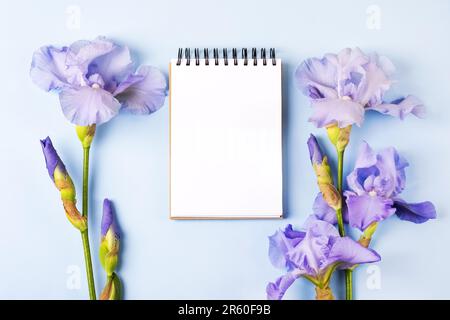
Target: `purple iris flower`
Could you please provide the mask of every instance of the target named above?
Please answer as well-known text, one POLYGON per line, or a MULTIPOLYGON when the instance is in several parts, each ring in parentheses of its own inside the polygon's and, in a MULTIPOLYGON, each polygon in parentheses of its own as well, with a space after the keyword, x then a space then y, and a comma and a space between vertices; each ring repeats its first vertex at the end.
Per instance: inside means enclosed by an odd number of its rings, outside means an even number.
POLYGON ((365 110, 373 110, 403 119, 407 115, 411 113, 419 117, 423 117, 425 109, 421 101, 412 95, 390 102, 385 102, 382 98, 393 82, 390 78, 394 70, 393 64, 385 57, 380 57, 375 54, 369 56, 365 54, 358 48, 353 49, 347 48, 336 54, 326 54, 322 59, 314 58, 307 59, 297 69, 295 75, 298 86, 302 92, 310 98, 314 111, 309 121, 314 123, 318 128, 336 124, 341 128, 354 124, 361 125, 364 119, 365 110))
POLYGON ((355 168, 347 177, 347 183, 350 190, 345 192, 346 200, 348 211, 348 217, 350 225, 363 231, 372 223, 384 220, 395 213, 400 219, 410 221, 416 223, 422 223, 430 219, 436 218, 436 211, 434 205, 429 201, 418 203, 408 203, 398 197, 405 187, 406 176, 405 169, 409 164, 404 158, 399 155, 395 149, 391 147, 383 150, 376 154, 365 141, 361 147, 356 161, 355 168))
POLYGON ((374 250, 365 248, 355 241, 348 237, 340 237, 336 228, 331 224, 325 221, 317 220, 311 217, 306 224, 304 231, 297 231, 293 229, 291 225, 287 226, 284 231, 280 230, 270 237, 269 257, 273 265, 278 268, 286 269, 287 273, 279 278, 273 283, 269 283, 266 290, 268 299, 281 299, 287 290, 298 277, 302 276, 313 282, 317 286, 327 287, 333 271, 338 267, 347 268, 356 264, 380 261, 380 257, 374 250))
POLYGON ((126 46, 121 46, 101 36, 92 41, 79 40, 68 47, 57 48, 52 46, 43 46, 34 53, 30 73, 32 80, 42 89, 48 91, 54 90, 58 91, 62 110, 67 119, 77 125, 84 126, 105 123, 117 115, 121 108, 132 113, 141 114, 149 114, 157 110, 163 105, 166 94, 166 80, 164 76, 158 69, 148 66, 140 66, 135 73, 129 50, 126 46))

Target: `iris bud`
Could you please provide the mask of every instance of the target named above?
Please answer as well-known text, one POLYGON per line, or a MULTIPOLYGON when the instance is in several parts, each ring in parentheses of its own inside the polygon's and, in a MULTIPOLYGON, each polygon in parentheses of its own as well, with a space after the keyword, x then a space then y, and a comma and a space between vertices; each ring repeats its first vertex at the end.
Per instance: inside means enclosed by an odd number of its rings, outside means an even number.
POLYGON ((103 213, 101 227, 101 239, 100 243, 99 256, 101 264, 106 272, 108 276, 111 276, 115 270, 118 262, 118 258, 120 241, 120 237, 117 225, 114 217, 112 205, 111 201, 105 198, 103 206, 103 213))
POLYGON ((315 136, 311 134, 309 139, 307 143, 310 154, 310 159, 314 170, 317 177, 317 182, 324 199, 330 207, 336 210, 341 208, 341 198, 340 194, 333 184, 333 180, 332 176, 331 169, 328 162, 327 156, 323 154, 315 136))
POLYGON ((82 216, 76 207, 76 193, 74 185, 62 161, 53 146, 51 140, 48 136, 45 140, 41 140, 41 144, 44 155, 49 176, 53 181, 56 187, 60 192, 61 199, 63 203, 64 209, 67 217, 73 226, 82 232, 87 229, 87 221, 86 217, 82 216))

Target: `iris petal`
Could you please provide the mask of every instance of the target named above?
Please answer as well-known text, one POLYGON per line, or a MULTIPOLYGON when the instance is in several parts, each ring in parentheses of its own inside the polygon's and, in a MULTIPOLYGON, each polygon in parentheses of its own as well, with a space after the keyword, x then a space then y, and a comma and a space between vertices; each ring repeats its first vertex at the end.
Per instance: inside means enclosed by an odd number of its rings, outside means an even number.
POLYGON ((67 67, 65 63, 68 49, 67 47, 60 49, 50 46, 42 47, 33 54, 32 63, 30 71, 30 75, 33 82, 42 89, 47 91, 54 90, 58 90, 66 87, 75 86, 79 86, 85 83, 81 70, 76 67, 67 67))
POLYGON ((156 68, 149 66, 141 66, 134 75, 129 76, 125 81, 120 84, 114 93, 114 95, 122 104, 125 110, 135 114, 150 114, 158 110, 164 103, 166 92, 166 88, 167 84, 164 75, 156 68))
POLYGON ((99 88, 95 89, 87 86, 76 89, 64 89, 60 94, 60 101, 63 112, 67 119, 76 125, 85 126, 95 124, 101 124, 108 121, 118 113, 120 108, 120 103, 111 93, 99 88))
POLYGON ((412 95, 408 95, 407 97, 394 101, 390 103, 383 103, 368 107, 367 110, 373 110, 385 114, 392 116, 397 117, 403 120, 408 114, 412 114, 420 118, 425 117, 425 107, 421 100, 416 97, 412 95))
POLYGON ((294 283, 297 278, 293 273, 289 273, 280 277, 273 283, 269 283, 266 288, 267 298, 269 300, 281 300, 283 297, 288 288, 294 283))
POLYGON ((366 248, 361 245, 355 241, 347 237, 341 237, 336 239, 329 253, 328 262, 330 265, 336 262, 340 263, 340 268, 347 268, 351 266, 356 264, 376 262, 381 260, 381 257, 374 250, 366 248))
POLYGON ((395 213, 395 208, 392 207, 394 201, 379 196, 363 195, 347 195, 346 201, 347 205, 350 225, 359 229, 362 231, 366 229, 371 223, 384 220, 395 213))
POLYGON ((318 194, 315 199, 313 206, 313 212, 316 217, 321 220, 326 221, 334 225, 337 224, 337 218, 335 210, 328 205, 323 198, 322 193, 318 193, 318 194))
POLYGON ((329 125, 337 124, 341 128, 354 124, 361 125, 364 119, 364 108, 358 103, 351 100, 339 99, 319 99, 312 101, 313 113, 309 120, 309 121, 313 123, 318 127, 323 127, 329 125))
POLYGON ((427 201, 418 203, 408 203, 401 199, 395 199, 394 206, 396 209, 396 214, 400 219, 412 222, 418 224, 423 223, 431 219, 436 219, 436 210, 434 206, 431 202, 427 201))

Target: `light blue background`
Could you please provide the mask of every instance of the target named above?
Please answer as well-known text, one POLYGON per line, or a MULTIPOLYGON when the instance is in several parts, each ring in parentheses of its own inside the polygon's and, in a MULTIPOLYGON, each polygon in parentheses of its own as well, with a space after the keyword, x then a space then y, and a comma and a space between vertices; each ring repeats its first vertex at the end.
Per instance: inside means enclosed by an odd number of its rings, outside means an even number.
MULTIPOLYGON (((411 201, 433 200, 438 211, 439 219, 420 225, 403 222, 394 217, 381 225, 373 245, 383 258, 374 270, 381 281, 381 289, 373 289, 369 270, 362 266, 355 274, 356 297, 364 299, 425 298, 450 298, 448 273, 450 229, 448 210, 450 171, 449 125, 450 91, 450 44, 447 37, 450 27, 450 1, 421 1, 265 1, 175 1, 171 0, 157 1, 16 1, 2 1, 0 12, 0 32, 2 44, 0 60, 2 99, 1 103, 0 212, 0 298, 82 299, 87 297, 80 236, 66 220, 57 193, 46 172, 39 140, 50 134, 80 192, 82 152, 73 129, 61 113, 57 96, 43 92, 30 81, 28 73, 33 50, 44 44, 66 45, 78 39, 90 39, 102 34, 129 46, 142 63, 158 66, 166 74, 169 59, 175 57, 178 47, 275 47, 284 65, 284 205, 287 218, 281 221, 172 221, 168 219, 168 104, 152 116, 123 115, 100 127, 92 149, 91 203, 90 230, 98 293, 104 285, 104 277, 97 256, 102 198, 109 197, 114 201, 123 234, 120 275, 125 284, 125 298, 132 299, 265 298, 265 285, 282 273, 271 266, 267 257, 268 236, 288 222, 300 227, 308 215, 317 190, 305 143, 310 132, 318 134, 331 152, 323 132, 307 122, 310 111, 307 100, 294 86, 293 75, 296 65, 305 58, 339 50, 347 46, 358 46, 367 52, 376 51, 391 58, 397 67, 393 97, 410 92, 422 98, 429 109, 426 121, 410 117, 405 121, 369 113, 362 128, 355 128, 347 156, 346 172, 351 168, 359 144, 363 138, 376 148, 393 145, 410 161, 404 198, 411 201), (367 28, 367 7, 377 5, 381 12, 380 31, 367 28), (80 29, 67 28, 67 10, 69 4, 81 8, 80 29), (67 284, 73 266, 81 272, 81 289, 70 289, 67 284)), ((286 298, 307 299, 314 297, 312 287, 300 279, 288 292, 286 298)))

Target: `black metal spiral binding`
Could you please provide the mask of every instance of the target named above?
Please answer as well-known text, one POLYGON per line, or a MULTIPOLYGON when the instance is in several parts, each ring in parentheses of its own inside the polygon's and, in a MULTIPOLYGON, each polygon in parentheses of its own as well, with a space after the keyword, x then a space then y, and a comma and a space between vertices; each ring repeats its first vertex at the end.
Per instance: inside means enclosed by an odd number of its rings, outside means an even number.
POLYGON ((209 65, 209 50, 208 48, 204 48, 204 53, 205 65, 209 65))
POLYGON ((270 48, 270 59, 272 59, 272 64, 275 65, 276 65, 276 61, 275 48, 270 48))
POLYGON ((263 64, 264 66, 267 65, 266 53, 266 49, 264 48, 263 48, 261 50, 261 57, 263 60, 263 64))
POLYGON ((232 49, 232 54, 234 62, 234 65, 238 65, 237 49, 235 48, 232 49))
POLYGON ((248 52, 247 48, 242 48, 242 57, 244 60, 244 65, 248 65, 248 52))
POLYGON ((224 64, 227 65, 228 65, 228 50, 227 48, 223 48, 223 54, 224 64))
POLYGON ((189 66, 190 64, 190 49, 188 48, 186 48, 185 51, 186 65, 189 66))
POLYGON ((219 53, 218 48, 214 48, 213 50, 213 54, 215 62, 215 65, 218 65, 219 63, 219 53))
MULTIPOLYGON (((248 48, 242 48, 241 53, 241 59, 243 60, 243 64, 247 67, 249 58, 248 55, 248 48)), ((254 66, 258 66, 258 52, 256 48, 252 48, 251 57, 254 66)), ((262 63, 265 67, 267 64, 267 53, 266 48, 261 48, 260 53, 260 58, 262 61, 262 63)), ((268 58, 272 61, 272 65, 276 66, 276 55, 275 48, 269 48, 269 56, 268 58)), ((184 48, 184 54, 187 66, 190 66, 191 57, 191 53, 190 48, 184 48)), ((229 66, 228 52, 228 48, 222 48, 222 58, 224 62, 224 65, 229 66)), ((195 65, 198 66, 200 65, 200 48, 194 48, 194 53, 195 65)), ((232 56, 233 64, 237 66, 238 64, 238 53, 237 48, 232 48, 231 52, 232 56)), ((219 49, 214 47, 213 52, 214 65, 219 65, 219 49)), ((203 53, 205 65, 209 66, 209 49, 204 47, 203 53)), ((183 48, 179 48, 177 58, 176 65, 181 65, 183 58, 183 48)))
POLYGON ((195 62, 197 66, 200 65, 199 54, 200 56, 199 52, 199 49, 197 48, 194 49, 195 62))
POLYGON ((178 56, 177 63, 175 64, 179 65, 181 64, 183 49, 181 48, 179 48, 178 52, 178 56))

